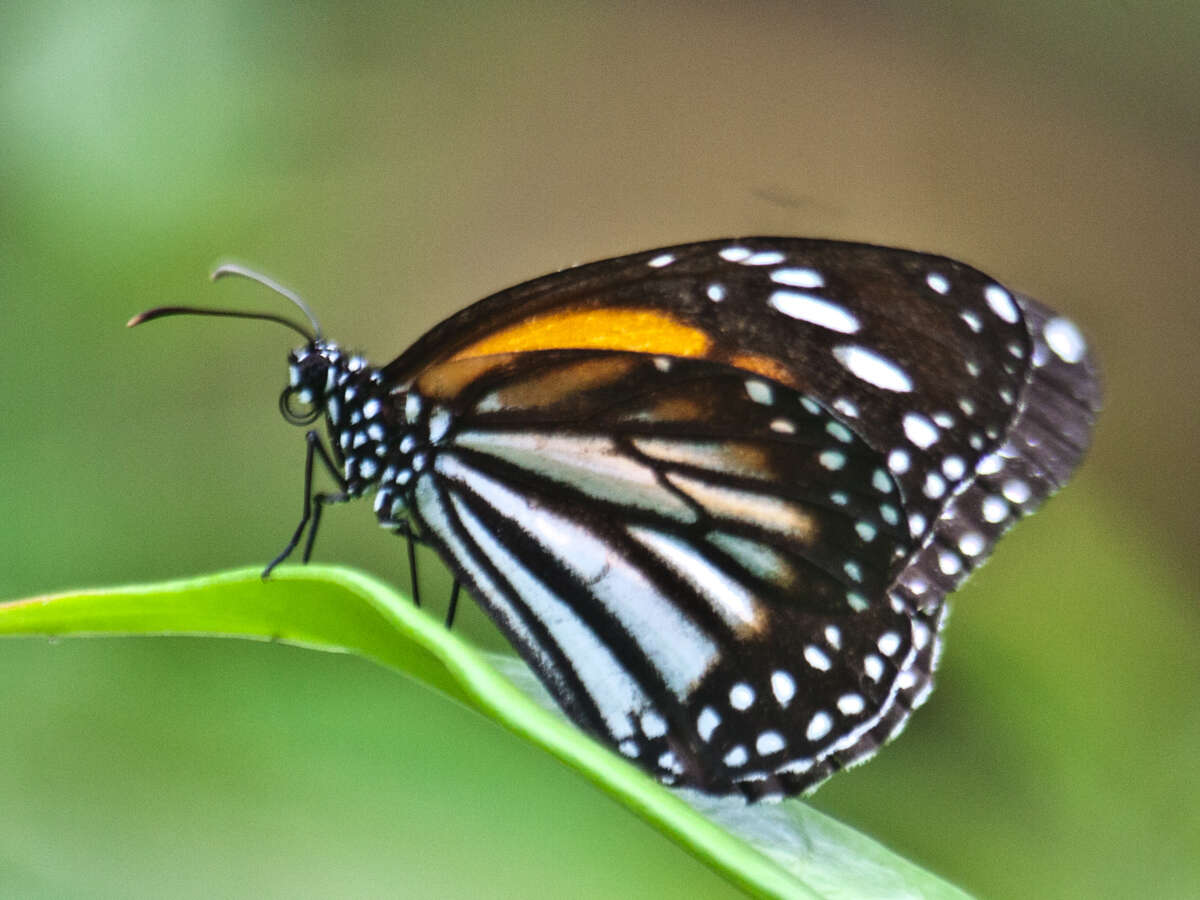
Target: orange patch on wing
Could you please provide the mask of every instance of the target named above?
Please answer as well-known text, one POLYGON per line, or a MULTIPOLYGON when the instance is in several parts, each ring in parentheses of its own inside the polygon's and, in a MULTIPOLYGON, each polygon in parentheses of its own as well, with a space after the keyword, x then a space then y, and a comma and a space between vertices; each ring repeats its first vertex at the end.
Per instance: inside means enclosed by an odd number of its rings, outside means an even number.
POLYGON ((506 364, 511 360, 511 356, 499 355, 494 356, 444 362, 436 364, 424 371, 417 380, 417 388, 421 394, 432 399, 450 400, 459 396, 475 380, 493 370, 506 364))
POLYGON ((607 359, 593 359, 552 367, 531 376, 516 380, 498 389, 480 401, 485 407, 509 409, 536 409, 547 410, 564 402, 583 401, 588 390, 609 385, 624 377, 636 364, 636 358, 616 357, 607 359))
POLYGON ((785 366, 774 358, 757 354, 739 354, 728 359, 728 364, 738 368, 756 373, 793 387, 798 387, 796 380, 785 366))
POLYGON ((455 354, 454 360, 492 354, 557 349, 599 349, 694 357, 704 357, 710 346, 710 339, 704 331, 683 323, 669 314, 655 310, 631 308, 560 311, 537 316, 489 335, 455 354))

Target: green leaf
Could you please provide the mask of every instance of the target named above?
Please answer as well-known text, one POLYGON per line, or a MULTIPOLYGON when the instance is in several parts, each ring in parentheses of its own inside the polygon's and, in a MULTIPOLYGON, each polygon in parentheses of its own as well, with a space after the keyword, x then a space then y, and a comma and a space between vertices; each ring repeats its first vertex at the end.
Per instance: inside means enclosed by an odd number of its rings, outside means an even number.
POLYGON ((0 604, 0 635, 79 636, 169 634, 205 635, 279 641, 319 650, 355 653, 407 674, 488 717, 566 762, 717 872, 752 894, 769 897, 964 897, 963 893, 853 830, 794 800, 776 805, 747 806, 740 801, 667 789, 566 722, 528 668, 515 657, 482 654, 384 583, 362 573, 338 566, 282 567, 265 583, 257 570, 241 570, 163 584, 65 593, 0 604))

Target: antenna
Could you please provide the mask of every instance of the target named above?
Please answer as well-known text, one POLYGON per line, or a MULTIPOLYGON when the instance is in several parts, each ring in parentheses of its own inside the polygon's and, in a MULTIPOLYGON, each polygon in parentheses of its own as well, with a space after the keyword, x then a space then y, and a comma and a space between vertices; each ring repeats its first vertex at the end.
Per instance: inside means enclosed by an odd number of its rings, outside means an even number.
POLYGON ((300 309, 312 327, 312 331, 292 320, 280 315, 239 310, 214 309, 186 306, 167 306, 155 308, 136 315, 127 322, 127 327, 133 327, 152 320, 173 315, 191 315, 253 319, 275 322, 298 332, 310 343, 314 343, 322 337, 319 324, 308 306, 298 295, 266 276, 236 264, 224 264, 215 269, 211 276, 214 281, 227 276, 240 276, 256 282, 285 297, 300 309))

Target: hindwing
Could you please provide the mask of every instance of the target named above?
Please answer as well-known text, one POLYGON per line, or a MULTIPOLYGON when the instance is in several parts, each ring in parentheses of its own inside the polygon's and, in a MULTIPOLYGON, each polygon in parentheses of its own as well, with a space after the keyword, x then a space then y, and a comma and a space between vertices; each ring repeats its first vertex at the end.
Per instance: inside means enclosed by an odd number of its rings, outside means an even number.
POLYGON ((437 547, 575 721, 670 782, 753 796, 800 791, 858 753, 882 742, 872 731, 887 714, 930 631, 887 598, 887 588, 914 545, 900 518, 900 489, 878 454, 816 402, 786 385, 706 360, 599 351, 542 351, 457 361, 430 368, 410 389, 453 421, 415 480, 414 514, 422 534, 437 547))

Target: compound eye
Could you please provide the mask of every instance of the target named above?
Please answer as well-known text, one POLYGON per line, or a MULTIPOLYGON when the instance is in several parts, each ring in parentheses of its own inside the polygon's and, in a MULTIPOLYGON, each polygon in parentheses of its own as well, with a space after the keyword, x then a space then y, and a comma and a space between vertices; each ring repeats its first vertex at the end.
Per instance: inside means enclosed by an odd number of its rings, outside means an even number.
POLYGON ((299 386, 292 386, 285 389, 280 395, 279 404, 280 410, 285 420, 294 425, 303 426, 311 424, 319 418, 322 411, 321 407, 314 403, 311 389, 299 386))

